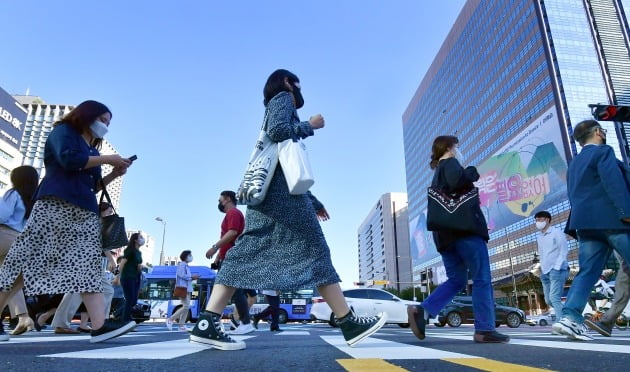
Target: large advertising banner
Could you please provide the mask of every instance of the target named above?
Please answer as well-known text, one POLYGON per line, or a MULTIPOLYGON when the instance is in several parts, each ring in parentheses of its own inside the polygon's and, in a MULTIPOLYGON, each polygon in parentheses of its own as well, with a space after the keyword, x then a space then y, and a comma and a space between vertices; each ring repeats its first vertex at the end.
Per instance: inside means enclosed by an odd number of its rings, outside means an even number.
POLYGON ((0 87, 0 139, 10 144, 17 149, 19 148, 24 129, 24 124, 27 118, 27 113, 22 107, 12 96, 2 89, 0 87))
MULTIPOLYGON (((501 229, 561 202, 567 198, 566 183, 567 164, 555 107, 551 107, 493 155, 477 167, 481 179, 475 184, 479 187, 481 206, 490 230, 501 229)), ((439 255, 433 241, 432 233, 426 230, 426 208, 420 215, 410 220, 410 246, 413 270, 417 271, 416 267, 439 255)))
POLYGON ((489 158, 477 167, 481 177, 476 184, 479 188, 481 204, 490 230, 500 229, 532 215, 538 211, 546 209, 566 199, 567 195, 566 186, 567 165, 557 116, 555 107, 551 107, 518 135, 489 158))
POLYGON ((412 271, 418 270, 417 266, 439 255, 432 237, 432 232, 427 231, 426 220, 426 208, 420 215, 410 220, 409 226, 410 236, 410 249, 412 264, 412 271))

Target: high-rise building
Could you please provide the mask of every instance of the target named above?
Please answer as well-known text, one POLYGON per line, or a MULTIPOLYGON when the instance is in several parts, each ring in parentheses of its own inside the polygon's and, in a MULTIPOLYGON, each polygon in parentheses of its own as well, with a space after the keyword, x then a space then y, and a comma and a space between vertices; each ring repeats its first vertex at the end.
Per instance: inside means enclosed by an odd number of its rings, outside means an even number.
MULTIPOLYGON (((492 275, 498 297, 510 298, 533 259, 536 248, 536 233, 532 216, 539 210, 549 210, 553 216, 552 224, 564 227, 569 211, 566 189, 567 162, 579 151, 571 136, 573 127, 582 120, 592 118, 588 103, 622 103, 628 93, 628 27, 621 0, 468 0, 403 115, 403 126, 412 255, 414 280, 419 280, 422 271, 432 267, 434 283, 446 280, 445 271, 425 222, 427 200, 426 191, 434 174, 428 164, 433 138, 438 135, 458 135, 466 165, 476 165, 481 175, 478 185, 483 209, 490 231, 489 249, 492 275)), ((627 158, 628 128, 603 121, 602 126, 608 130, 608 142, 621 160, 627 158)), ((571 239, 569 257, 571 267, 577 267, 576 243, 571 239)), ((528 294, 517 289, 520 307, 526 308, 532 301, 528 294)))
POLYGON ((379 287, 388 286, 399 290, 412 286, 411 267, 411 262, 409 254, 409 239, 407 213, 407 193, 388 193, 382 195, 358 229, 359 282, 365 282, 368 287, 379 287))
MULTIPOLYGON (((75 107, 71 105, 66 105, 48 104, 39 97, 35 96, 19 95, 14 95, 14 97, 23 107, 27 113, 27 117, 24 128, 24 134, 21 141, 20 147, 20 151, 24 156, 22 163, 24 165, 30 165, 36 168, 43 179, 45 174, 44 157, 44 149, 47 138, 52 129, 54 123, 62 118, 75 107)), ((116 209, 119 205, 122 188, 123 177, 119 177, 108 185, 108 192, 116 209)), ((102 155, 118 154, 112 145, 103 139, 101 151, 102 155)), ((102 165, 102 175, 108 174, 113 168, 109 165, 102 165)))
POLYGON ((22 163, 22 155, 19 150, 19 145, 23 135, 27 114, 26 110, 10 95, 0 87, 0 196, 11 187, 10 176, 11 171, 22 163))

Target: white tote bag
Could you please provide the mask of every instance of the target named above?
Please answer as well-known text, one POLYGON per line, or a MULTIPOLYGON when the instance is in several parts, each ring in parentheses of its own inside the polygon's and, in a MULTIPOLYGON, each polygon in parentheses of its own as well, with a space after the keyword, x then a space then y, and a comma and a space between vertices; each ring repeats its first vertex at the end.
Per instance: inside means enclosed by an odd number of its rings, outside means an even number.
POLYGON ((278 154, 280 163, 286 179, 290 195, 298 195, 306 193, 314 183, 314 179, 305 145, 301 140, 288 139, 278 144, 278 154))
POLYGON ((272 141, 263 129, 260 133, 258 140, 251 155, 242 181, 237 192, 237 204, 254 206, 259 204, 264 200, 276 167, 278 162, 278 144, 272 141))

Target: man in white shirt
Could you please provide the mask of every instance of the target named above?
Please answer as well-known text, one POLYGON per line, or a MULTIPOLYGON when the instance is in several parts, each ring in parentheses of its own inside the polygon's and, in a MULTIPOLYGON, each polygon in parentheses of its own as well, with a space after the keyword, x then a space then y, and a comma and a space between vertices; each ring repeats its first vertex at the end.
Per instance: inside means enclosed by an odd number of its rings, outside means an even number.
POLYGON ((550 225, 551 219, 550 213, 546 211, 541 211, 535 214, 535 221, 536 227, 539 231, 537 236, 538 254, 540 258, 541 270, 541 280, 543 287, 545 302, 553 308, 557 319, 562 318, 563 305, 561 301, 561 297, 564 285, 568 276, 568 264, 567 260, 568 248, 567 240, 564 232, 557 228, 550 225))

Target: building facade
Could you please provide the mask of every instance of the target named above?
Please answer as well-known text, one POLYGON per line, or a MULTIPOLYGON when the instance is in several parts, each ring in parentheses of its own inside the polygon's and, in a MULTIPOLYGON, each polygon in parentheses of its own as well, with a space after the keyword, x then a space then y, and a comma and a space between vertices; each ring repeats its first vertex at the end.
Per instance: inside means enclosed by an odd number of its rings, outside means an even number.
POLYGON ((0 195, 3 195, 11 187, 10 174, 13 169, 22 164, 22 157, 19 146, 23 135, 27 114, 26 110, 7 92, 0 88, 0 195))
POLYGON ((412 286, 411 263, 409 252, 409 240, 407 216, 407 193, 388 193, 382 195, 358 229, 358 246, 359 280, 369 287, 390 287, 400 290, 412 286))
MULTIPOLYGON (((75 107, 71 105, 65 105, 49 104, 43 101, 40 97, 23 95, 14 95, 14 97, 22 106, 26 110, 27 116, 24 128, 24 133, 20 145, 20 151, 23 155, 22 165, 30 165, 37 169, 42 179, 45 175, 44 156, 44 149, 47 137, 52 130, 54 123, 62 118, 75 107)), ((108 192, 116 209, 118 209, 122 190, 123 177, 118 178, 108 185, 108 192)), ((117 154, 113 146, 104 139, 100 151, 102 155, 117 154)), ((108 174, 113 168, 109 165, 102 165, 102 175, 108 174)))
MULTIPOLYGON (((569 211, 566 189, 567 162, 580 150, 572 138, 572 129, 579 121, 592 118, 588 104, 610 102, 613 92, 619 100, 624 76, 612 70, 628 57, 627 24, 621 1, 617 0, 513 0, 468 0, 403 115, 403 130, 409 204, 410 240, 414 280, 419 280, 422 272, 432 267, 434 284, 439 284, 447 278, 430 233, 426 229, 426 192, 434 173, 428 166, 433 138, 439 135, 458 135, 466 165, 476 165, 482 177, 478 183, 483 210, 490 230, 489 249, 492 275, 496 289, 501 282, 509 283, 502 295, 511 299, 516 277, 526 272, 532 261, 537 248, 533 215, 540 210, 549 210, 553 217, 552 224, 564 227, 569 211), (618 31, 618 37, 613 37, 606 26, 618 31), (610 84, 616 78, 617 86, 610 84)), ((626 135, 619 124, 602 122, 602 126, 609 130, 608 142, 621 160, 626 157, 626 135)), ((577 267, 576 242, 570 240, 569 265, 577 267)))

